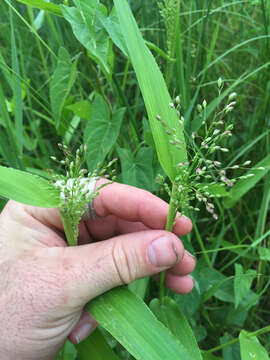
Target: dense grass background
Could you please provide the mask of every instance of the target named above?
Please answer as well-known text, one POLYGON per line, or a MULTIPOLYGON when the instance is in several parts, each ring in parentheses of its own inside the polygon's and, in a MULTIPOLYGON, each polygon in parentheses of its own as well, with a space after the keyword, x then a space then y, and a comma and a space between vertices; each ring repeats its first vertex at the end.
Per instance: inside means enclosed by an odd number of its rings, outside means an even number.
MULTIPOLYGON (((154 179, 161 170, 158 163, 144 105, 132 66, 123 53, 108 40, 109 50, 106 55, 107 70, 79 43, 65 19, 13 1, 3 0, 0 5, 0 164, 34 172, 46 176, 46 169, 55 167, 49 156, 60 154, 56 143, 64 141, 72 149, 85 140, 85 131, 88 135, 99 126, 94 116, 101 121, 112 113, 119 119, 117 128, 101 141, 97 137, 98 145, 106 148, 106 160, 116 156, 121 159, 116 167, 119 181, 144 188, 168 200, 154 179), (66 91, 62 108, 56 108, 54 87, 65 75, 70 81, 70 91, 66 91), (121 107, 126 107, 125 113, 116 115, 121 107), (111 138, 111 133, 116 138, 106 147, 111 138)), ((194 1, 182 0, 179 22, 173 30, 168 26, 176 21, 175 12, 167 12, 165 19, 161 15, 156 1, 137 0, 130 3, 138 24, 163 73, 172 97, 180 94, 187 135, 196 128, 197 115, 196 106, 205 99, 215 109, 218 102, 217 81, 220 76, 224 81, 224 90, 237 91, 237 106, 229 116, 235 127, 233 136, 228 144, 230 152, 223 155, 221 162, 235 164, 249 160, 253 161, 251 166, 266 158, 270 153, 270 101, 270 5, 267 0, 241 1, 208 0, 194 1)), ((232 208, 225 209, 221 200, 216 200, 220 218, 215 222, 203 210, 193 218, 194 228, 192 234, 184 240, 186 247, 197 256, 198 264, 194 274, 197 286, 188 296, 172 295, 189 320, 199 342, 200 347, 226 360, 240 360, 239 344, 237 337, 241 329, 258 333, 261 344, 269 351, 270 343, 269 323, 270 319, 269 238, 270 233, 269 220, 270 178, 267 172, 263 179, 252 185, 232 208)), ((151 282, 144 281, 133 285, 146 302, 158 294, 157 286, 151 282)), ((118 346, 116 350, 120 359, 132 358, 118 346)), ((112 9, 112 1, 101 1, 108 9, 112 9)), ((89 169, 97 164, 88 160, 89 169)), ((178 1, 166 1, 170 6, 178 1)), ((236 171, 230 175, 238 176, 236 171)))

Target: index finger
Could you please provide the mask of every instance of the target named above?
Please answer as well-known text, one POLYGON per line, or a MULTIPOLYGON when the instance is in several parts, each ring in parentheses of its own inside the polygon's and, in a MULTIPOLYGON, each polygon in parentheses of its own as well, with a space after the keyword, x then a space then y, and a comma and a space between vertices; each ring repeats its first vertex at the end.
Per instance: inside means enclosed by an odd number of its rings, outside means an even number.
MULTIPOLYGON (((169 208, 169 205, 164 201, 147 191, 132 186, 116 183, 111 183, 101 189, 99 195, 94 199, 93 206, 95 212, 97 216, 102 217, 113 215, 127 221, 140 222, 151 229, 164 229, 169 208)), ((192 225, 190 219, 183 215, 176 218, 173 232, 179 236, 185 235, 191 231, 192 225)), ((106 180, 100 180, 97 185, 103 184, 106 180)))

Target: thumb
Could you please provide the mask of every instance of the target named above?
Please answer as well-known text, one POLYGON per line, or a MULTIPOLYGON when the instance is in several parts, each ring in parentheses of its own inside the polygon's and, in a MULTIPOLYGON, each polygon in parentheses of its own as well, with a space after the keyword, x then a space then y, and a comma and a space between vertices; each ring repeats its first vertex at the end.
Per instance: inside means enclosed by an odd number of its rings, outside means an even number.
POLYGON ((66 273, 68 293, 73 306, 83 306, 89 301, 95 297, 117 286, 129 283, 140 278, 158 273, 175 265, 183 257, 184 249, 182 244, 178 237, 171 233, 165 231, 153 230, 150 230, 118 236, 101 242, 75 247, 67 247, 64 251, 64 263, 68 273, 66 273))

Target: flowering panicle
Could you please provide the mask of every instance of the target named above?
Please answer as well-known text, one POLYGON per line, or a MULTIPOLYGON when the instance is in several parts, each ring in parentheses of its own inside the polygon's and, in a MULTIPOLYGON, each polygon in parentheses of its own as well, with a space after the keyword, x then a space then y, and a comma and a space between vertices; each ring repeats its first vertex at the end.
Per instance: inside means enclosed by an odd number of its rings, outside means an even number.
MULTIPOLYGON (((226 166, 220 160, 221 154, 229 152, 229 148, 224 145, 228 138, 232 136, 233 125, 227 122, 226 115, 231 112, 236 104, 237 93, 233 92, 227 97, 227 103, 214 117, 210 122, 207 117, 207 103, 204 99, 202 103, 197 105, 198 114, 201 119, 202 127, 197 131, 192 133, 187 140, 187 146, 189 161, 179 163, 177 167, 177 174, 175 181, 178 187, 174 201, 176 205, 182 212, 188 209, 199 211, 199 206, 193 206, 191 203, 204 204, 206 210, 211 214, 214 219, 218 219, 212 199, 226 195, 226 188, 232 187, 238 179, 243 179, 254 176, 254 174, 241 175, 232 178, 230 175, 234 170, 247 169, 251 162, 249 160, 239 165, 226 166)), ((183 144, 181 140, 177 138, 176 130, 168 128, 167 123, 158 114, 157 119, 166 129, 166 133, 173 137, 168 143, 180 150, 183 144)), ((168 105, 172 108, 175 108, 179 118, 179 124, 182 125, 184 120, 181 114, 181 103, 179 95, 175 100, 168 105)), ((158 182, 164 184, 167 191, 171 196, 168 184, 166 186, 163 178, 159 176, 158 182)), ((221 77, 218 81, 218 90, 220 95, 223 84, 221 77)), ((254 170, 265 170, 261 167, 254 170)))
MULTIPOLYGON (((99 190, 104 186, 109 184, 110 182, 102 185, 95 189, 96 180, 102 177, 108 177, 109 175, 106 175, 116 159, 112 160, 104 168, 90 172, 86 169, 82 167, 85 161, 85 155, 88 147, 81 145, 73 155, 68 149, 66 145, 58 144, 59 148, 63 153, 66 159, 58 161, 53 155, 51 159, 64 167, 64 174, 51 174, 53 185, 59 190, 60 198, 60 211, 64 225, 68 226, 69 230, 68 232, 72 234, 72 238, 77 240, 78 234, 78 225, 87 206, 98 194, 99 190)), ((114 170, 110 170, 110 178, 113 180, 114 176, 114 170)))

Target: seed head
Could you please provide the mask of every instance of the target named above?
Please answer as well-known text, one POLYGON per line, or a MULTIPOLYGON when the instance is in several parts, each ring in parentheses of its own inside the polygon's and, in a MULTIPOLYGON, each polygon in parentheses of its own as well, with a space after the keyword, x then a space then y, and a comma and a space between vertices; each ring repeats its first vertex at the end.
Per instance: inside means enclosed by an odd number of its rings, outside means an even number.
POLYGON ((235 99, 237 95, 237 93, 235 92, 233 92, 229 95, 228 100, 230 101, 235 99))
POLYGON ((179 104, 181 103, 181 100, 179 94, 175 99, 176 103, 179 104))

